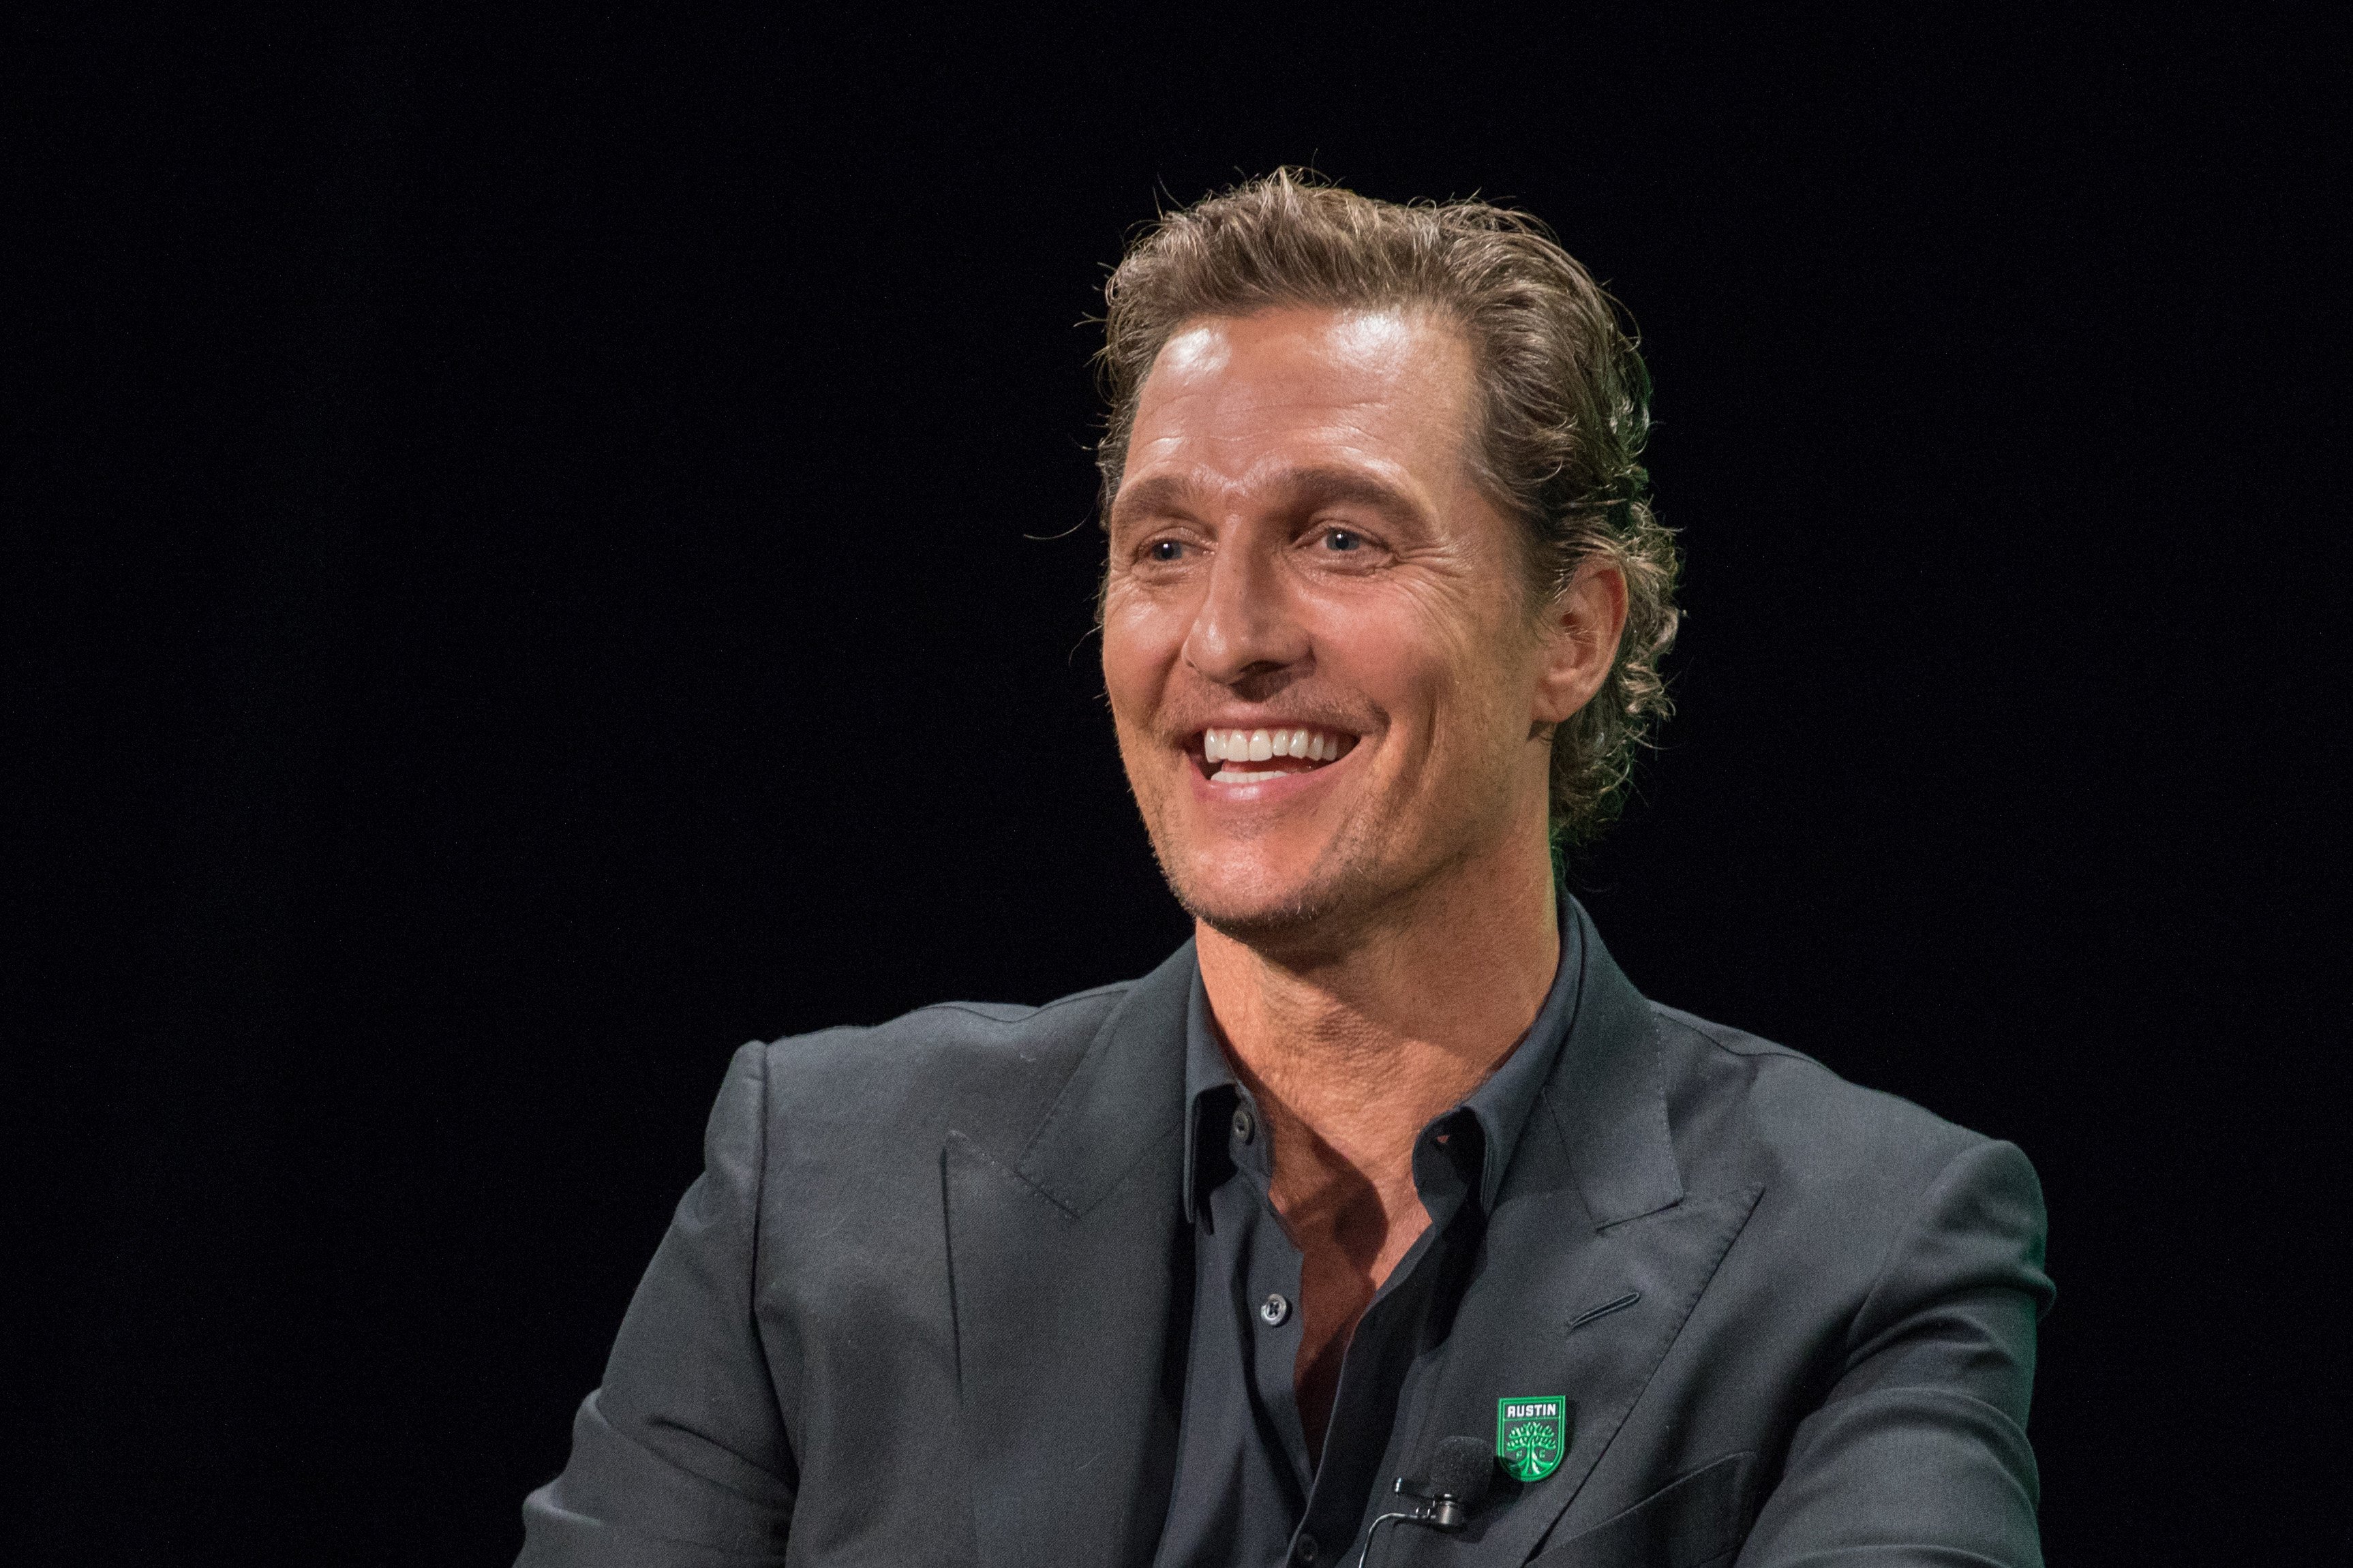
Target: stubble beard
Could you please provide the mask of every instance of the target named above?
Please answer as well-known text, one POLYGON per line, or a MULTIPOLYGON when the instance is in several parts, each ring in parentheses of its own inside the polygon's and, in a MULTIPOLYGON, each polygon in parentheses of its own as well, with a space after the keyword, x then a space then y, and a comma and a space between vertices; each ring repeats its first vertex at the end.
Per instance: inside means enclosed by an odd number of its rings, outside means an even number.
POLYGON ((1302 961, 1351 945, 1405 894, 1437 873, 1438 868, 1398 865, 1387 814, 1356 814, 1316 856, 1314 863, 1288 886, 1270 892, 1230 890, 1219 885, 1220 879, 1199 874, 1199 854, 1185 850, 1181 838, 1157 807, 1145 810, 1147 833, 1163 876, 1180 906, 1192 918, 1230 940, 1271 956, 1285 953, 1302 961))

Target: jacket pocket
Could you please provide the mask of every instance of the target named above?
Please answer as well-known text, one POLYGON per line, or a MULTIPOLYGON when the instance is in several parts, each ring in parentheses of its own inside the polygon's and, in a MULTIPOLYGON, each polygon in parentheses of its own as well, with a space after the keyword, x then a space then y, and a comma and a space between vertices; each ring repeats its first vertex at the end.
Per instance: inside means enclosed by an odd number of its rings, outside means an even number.
POLYGON ((1532 1558, 1526 1568, 1697 1568, 1738 1548, 1748 1525, 1748 1503, 1756 1455, 1744 1452, 1725 1457, 1673 1481, 1644 1500, 1532 1558))

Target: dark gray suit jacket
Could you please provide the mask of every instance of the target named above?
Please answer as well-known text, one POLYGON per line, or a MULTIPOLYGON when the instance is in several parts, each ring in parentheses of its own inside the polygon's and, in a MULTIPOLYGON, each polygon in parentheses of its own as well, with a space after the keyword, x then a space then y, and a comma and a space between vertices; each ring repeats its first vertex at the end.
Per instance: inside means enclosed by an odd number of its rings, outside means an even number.
MULTIPOLYGON (((602 1385, 581 1407, 565 1474, 527 1500, 524 1565, 1145 1564, 1152 1559, 1173 1473, 1190 1246, 1181 1217, 1184 1026, 1195 959, 1189 944, 1149 976, 1033 1008, 956 1004, 739 1051, 709 1124, 706 1173, 687 1194, 628 1312, 602 1385)), ((1507 1481, 1461 1535, 1383 1531, 1381 1564, 1609 1564, 2038 1563, 2035 1463, 2025 1435, 2037 1317, 2049 1300, 2039 1185, 2021 1152, 1841 1080, 1805 1056, 1645 1001, 1611 962, 1588 922, 1576 1021, 1504 1181, 1443 1358, 1431 1443, 1450 1433, 1491 1434, 1499 1395, 1564 1392, 1575 1405, 1570 1448, 1555 1474, 1522 1489, 1507 1481)))

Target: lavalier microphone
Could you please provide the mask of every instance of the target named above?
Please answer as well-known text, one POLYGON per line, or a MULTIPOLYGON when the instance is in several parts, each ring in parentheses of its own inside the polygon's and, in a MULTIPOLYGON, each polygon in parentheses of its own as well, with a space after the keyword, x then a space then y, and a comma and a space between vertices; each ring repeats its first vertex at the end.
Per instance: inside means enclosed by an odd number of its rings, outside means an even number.
POLYGON ((1493 1476, 1494 1456, 1491 1445, 1480 1436, 1456 1436, 1440 1440, 1423 1473, 1397 1479, 1392 1490, 1415 1502, 1410 1509, 1380 1515, 1367 1531, 1365 1549, 1358 1558, 1358 1568, 1363 1568, 1380 1524, 1394 1521, 1419 1524, 1449 1533, 1462 1529, 1488 1492, 1493 1476))

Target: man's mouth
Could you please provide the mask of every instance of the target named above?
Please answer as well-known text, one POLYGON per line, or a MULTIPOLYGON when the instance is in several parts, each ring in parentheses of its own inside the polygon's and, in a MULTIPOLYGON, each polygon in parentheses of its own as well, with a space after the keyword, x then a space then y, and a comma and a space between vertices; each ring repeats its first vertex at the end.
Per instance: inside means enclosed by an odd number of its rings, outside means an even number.
POLYGON ((1202 732, 1199 755, 1211 783, 1236 784, 1257 784, 1292 773, 1312 771, 1332 763, 1354 748, 1357 737, 1345 732, 1312 727, 1287 726, 1258 729, 1210 729, 1202 732))

